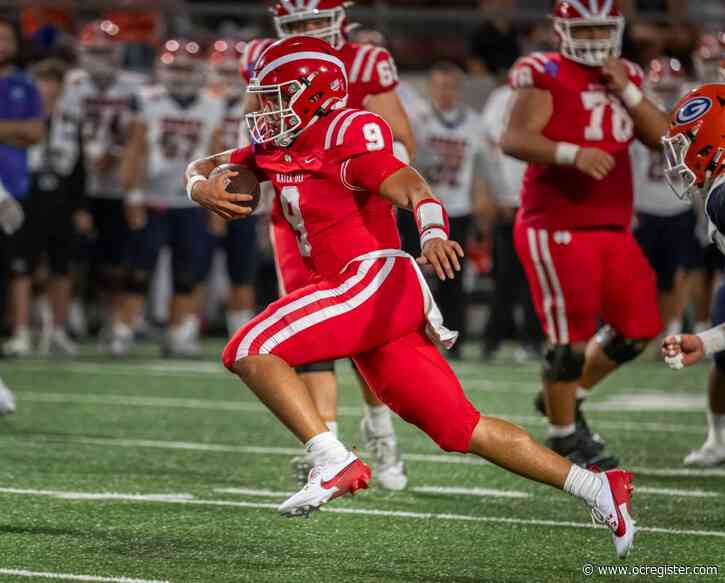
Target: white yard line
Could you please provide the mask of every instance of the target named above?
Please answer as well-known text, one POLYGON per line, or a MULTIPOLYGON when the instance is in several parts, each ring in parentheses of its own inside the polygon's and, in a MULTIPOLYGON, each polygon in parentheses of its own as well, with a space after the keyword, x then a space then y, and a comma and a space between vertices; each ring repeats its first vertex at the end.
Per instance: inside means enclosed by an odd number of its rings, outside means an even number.
POLYGON ((38 572, 20 569, 6 569, 0 568, 0 575, 6 575, 24 577, 30 577, 48 579, 58 579, 76 581, 110 583, 170 583, 169 581, 149 580, 124 577, 109 577, 86 575, 81 575, 58 573, 42 572, 38 572))
POLYGON ((237 488, 216 488, 213 492, 228 494, 233 494, 256 497, 276 497, 282 498, 291 496, 295 492, 287 492, 273 491, 265 489, 237 488))
POLYGON ((681 489, 662 488, 658 488, 642 486, 635 486, 635 491, 636 495, 643 494, 649 494, 678 497, 697 497, 701 498, 718 497, 722 494, 717 492, 698 489, 685 490, 681 489))
POLYGON ((461 495, 481 497, 527 498, 531 496, 529 493, 518 491, 490 489, 485 488, 450 487, 442 486, 421 486, 412 488, 413 492, 450 495, 461 495))
POLYGON ((663 468, 632 467, 628 469, 637 474, 662 477, 725 477, 725 468, 663 468))
MULTIPOLYGON (((200 410, 214 410, 250 413, 269 412, 262 404, 253 402, 182 398, 136 396, 138 395, 55 393, 28 391, 19 391, 17 396, 20 401, 51 403, 143 407, 176 408, 184 408, 200 410)), ((624 422, 597 420, 596 426, 603 429, 612 429, 637 432, 652 432, 683 433, 703 436, 705 430, 700 422, 690 425, 653 422, 624 422)), ((541 416, 524 416, 493 412, 492 414, 514 422, 529 425, 546 425, 546 419, 541 416)), ((338 414, 343 417, 361 417, 362 409, 358 407, 338 407, 338 414)))
MULTIPOLYGON (((322 511, 332 513, 433 520, 442 520, 508 524, 579 528, 602 528, 589 523, 582 523, 563 521, 529 519, 437 513, 425 513, 376 509, 324 507, 322 511)), ((245 508, 258 509, 277 509, 277 504, 236 501, 195 499, 178 499, 174 498, 160 499, 156 496, 146 497, 142 495, 134 494, 128 496, 127 500, 134 502, 146 502, 168 504, 179 504, 245 508)), ((693 536, 725 538, 725 532, 721 531, 693 530, 684 530, 656 527, 640 527, 639 531, 659 533, 678 536, 693 536)), ((33 496, 42 496, 66 499, 69 494, 78 495, 86 493, 59 491, 8 488, 0 488, 0 493, 4 493, 33 496)), ((119 493, 112 500, 122 500, 119 493)), ((89 498, 85 501, 94 501, 98 499, 89 498)))
MULTIPOLYGON (((76 436, 65 436, 60 439, 30 439, 9 435, 0 435, 0 442, 11 442, 15 445, 32 444, 54 445, 71 443, 82 445, 106 447, 165 449, 258 455, 289 456, 300 455, 302 448, 266 446, 247 446, 224 444, 155 440, 104 438, 91 438, 76 436)), ((636 474, 667 477, 725 477, 725 469, 652 468, 642 467, 627 468, 636 474)), ((448 454, 409 454, 402 454, 402 458, 407 461, 413 461, 494 467, 483 459, 472 456, 452 453, 448 454)))

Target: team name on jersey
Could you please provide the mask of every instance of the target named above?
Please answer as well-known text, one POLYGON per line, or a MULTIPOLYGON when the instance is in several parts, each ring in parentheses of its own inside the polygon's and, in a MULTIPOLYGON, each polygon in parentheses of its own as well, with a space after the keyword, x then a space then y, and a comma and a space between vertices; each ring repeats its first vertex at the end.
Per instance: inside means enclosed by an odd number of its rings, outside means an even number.
POLYGON ((299 184, 305 181, 305 175, 302 173, 285 174, 281 173, 277 173, 275 178, 275 182, 282 184, 299 184))

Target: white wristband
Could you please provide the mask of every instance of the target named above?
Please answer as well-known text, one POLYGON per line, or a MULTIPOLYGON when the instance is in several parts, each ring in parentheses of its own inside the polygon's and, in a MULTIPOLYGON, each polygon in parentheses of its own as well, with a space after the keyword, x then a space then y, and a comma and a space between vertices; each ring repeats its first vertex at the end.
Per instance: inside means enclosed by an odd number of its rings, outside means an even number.
POLYGON ((565 142, 558 142, 557 145, 555 155, 556 163, 559 165, 571 166, 575 164, 577 155, 580 149, 580 146, 565 142))
POLYGON ((199 175, 193 175, 188 181, 186 186, 186 190, 189 200, 193 201, 192 195, 193 189, 195 184, 208 179, 203 176, 199 175))
POLYGON ((623 103, 630 109, 636 108, 642 101, 644 97, 643 93, 636 85, 636 84, 630 81, 625 87, 623 91, 621 92, 620 97, 623 103))
POLYGON ((420 244, 421 250, 426 242, 432 239, 439 239, 448 240, 448 236, 443 228, 431 228, 426 230, 421 233, 420 238, 420 244))
POLYGON ((725 350, 725 326, 717 326, 696 335, 703 341, 703 343, 706 355, 710 355, 725 350))

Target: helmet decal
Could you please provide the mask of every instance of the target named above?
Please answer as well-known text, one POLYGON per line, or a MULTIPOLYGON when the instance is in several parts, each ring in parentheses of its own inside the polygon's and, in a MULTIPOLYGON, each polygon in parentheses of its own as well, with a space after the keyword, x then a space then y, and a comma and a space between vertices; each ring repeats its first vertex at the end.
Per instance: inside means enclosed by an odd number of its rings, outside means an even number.
POLYGON ((675 120, 678 125, 687 125, 703 117, 711 108, 713 104, 712 100, 708 97, 700 96, 692 99, 685 103, 677 112, 675 120))

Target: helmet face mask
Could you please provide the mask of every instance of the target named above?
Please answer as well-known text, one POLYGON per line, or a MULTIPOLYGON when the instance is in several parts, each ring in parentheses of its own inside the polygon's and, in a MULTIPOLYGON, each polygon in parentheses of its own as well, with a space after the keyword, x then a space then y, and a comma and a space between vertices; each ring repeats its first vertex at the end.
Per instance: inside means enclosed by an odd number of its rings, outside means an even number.
POLYGON ((322 39, 336 49, 340 49, 345 44, 344 25, 346 17, 344 7, 339 7, 328 9, 313 9, 293 12, 283 15, 278 15, 274 17, 275 26, 278 38, 283 39, 301 35, 322 39))
POLYGON ((563 19, 554 17, 554 28, 561 40, 561 53, 572 61, 588 66, 595 67, 602 66, 609 57, 620 57, 624 25, 623 17, 563 19), (586 34, 588 31, 604 30, 608 33, 601 38, 593 38, 596 34, 586 34))
POLYGON ((93 78, 100 78, 113 77, 120 66, 122 61, 122 48, 119 44, 111 43, 99 43, 82 46, 79 52, 79 66, 84 70, 93 78))
POLYGON ((211 79, 221 90, 222 94, 229 99, 237 99, 242 96, 245 85, 240 69, 240 60, 244 51, 245 43, 240 41, 220 39, 213 43, 210 52, 208 62, 211 79))
POLYGON ((681 199, 689 198, 690 200, 694 200, 695 196, 701 192, 700 188, 697 184, 697 178, 694 172, 690 170, 685 161, 691 144, 690 139, 683 133, 679 133, 671 137, 667 136, 662 137, 663 150, 665 161, 665 167, 664 174, 667 182, 677 197, 681 199))
POLYGON ((293 109, 293 105, 300 98, 306 86, 300 81, 293 80, 279 85, 262 86, 252 81, 248 88, 248 92, 258 96, 261 105, 261 109, 246 115, 246 120, 254 142, 260 144, 272 142, 281 147, 289 146, 301 131, 302 121, 293 109))

